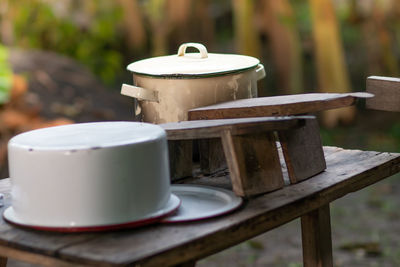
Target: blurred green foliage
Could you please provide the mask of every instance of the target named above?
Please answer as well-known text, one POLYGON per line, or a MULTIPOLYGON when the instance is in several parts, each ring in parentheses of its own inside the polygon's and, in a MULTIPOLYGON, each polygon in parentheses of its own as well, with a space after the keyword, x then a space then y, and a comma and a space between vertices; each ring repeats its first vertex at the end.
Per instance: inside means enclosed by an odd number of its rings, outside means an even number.
POLYGON ((80 5, 88 5, 88 7, 77 6, 75 11, 70 12, 75 16, 70 16, 68 10, 58 14, 54 4, 49 4, 43 1, 18 0, 13 2, 14 20, 14 33, 15 43, 24 48, 49 50, 69 56, 76 59, 88 67, 105 82, 110 83, 114 81, 118 72, 122 70, 123 63, 122 62, 123 58, 121 46, 122 42, 120 34, 116 30, 122 18, 122 11, 119 6, 102 1, 92 5, 85 3, 80 5), (85 14, 79 14, 79 12, 85 12, 85 14))
POLYGON ((372 111, 365 114, 365 112, 361 113, 352 125, 343 126, 341 125, 332 129, 327 129, 322 127, 320 132, 323 143, 323 145, 332 146, 337 146, 352 149, 360 149, 376 151, 395 152, 400 152, 400 122, 396 120, 395 116, 391 116, 384 112, 380 112, 372 111), (371 117, 385 118, 386 117, 385 127, 379 126, 375 123, 370 123, 371 117))
POLYGON ((397 147, 396 151, 400 151, 400 122, 396 122, 392 127, 390 133, 390 134, 394 140, 397 140, 397 147))
MULTIPOLYGON (((169 54, 175 53, 179 44, 188 41, 197 41, 206 44, 210 51, 233 53, 238 52, 234 45, 235 34, 234 15, 232 11, 232 1, 206 1, 210 23, 205 30, 200 27, 205 18, 196 13, 200 4, 192 0, 186 10, 173 5, 177 2, 162 0, 136 0, 137 6, 126 8, 127 1, 90 1, 68 0, 53 1, 41 0, 2 0, 7 2, 13 29, 12 45, 28 49, 39 49, 48 50, 63 54, 80 61, 105 82, 118 88, 122 78, 131 78, 124 67, 132 61, 151 56, 158 46, 154 43, 161 40, 162 50, 169 54), (127 17, 137 17, 145 36, 138 47, 133 47, 128 37, 140 40, 138 33, 133 30, 132 23, 127 17), (185 17, 184 22, 173 20, 174 16, 185 17)), ((398 76, 400 64, 398 58, 400 54, 400 4, 395 0, 382 1, 378 0, 364 1, 346 0, 348 1, 334 1, 341 39, 344 49, 347 69, 351 80, 353 91, 365 91, 365 78, 370 75, 398 76)), ((400 151, 400 123, 395 119, 385 124, 390 128, 380 129, 378 133, 373 126, 368 130, 356 128, 369 123, 368 119, 357 119, 354 126, 337 127, 333 129, 322 129, 323 144, 383 151, 400 151)), ((294 17, 279 16, 279 23, 286 25, 295 24, 300 38, 298 46, 301 46, 302 70, 305 92, 313 92, 319 88, 315 58, 316 51, 313 35, 310 1, 302 0, 289 0, 294 17)), ((267 95, 282 94, 278 69, 271 46, 271 35, 260 27, 260 17, 266 17, 259 5, 263 1, 255 1, 256 9, 253 28, 260 33, 259 40, 262 46, 260 58, 267 70, 267 78, 259 82, 259 91, 267 95)), ((11 71, 5 62, 6 49, 0 48, 0 103, 6 101, 11 83, 11 71)), ((366 107, 359 107, 357 111, 363 112, 366 107)))
POLYGON ((9 94, 12 87, 12 79, 13 73, 11 67, 8 62, 8 49, 4 46, 0 45, 0 104, 7 102, 9 98, 9 94))

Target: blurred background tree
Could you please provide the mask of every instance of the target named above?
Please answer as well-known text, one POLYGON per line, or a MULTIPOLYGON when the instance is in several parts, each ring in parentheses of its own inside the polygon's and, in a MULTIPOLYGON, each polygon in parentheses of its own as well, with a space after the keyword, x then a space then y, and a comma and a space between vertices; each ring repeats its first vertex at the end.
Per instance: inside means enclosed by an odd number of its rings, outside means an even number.
MULTIPOLYGON (((113 91, 117 93, 122 82, 131 82, 131 77, 124 67, 134 61, 149 57, 176 53, 179 45, 184 42, 200 42, 206 45, 210 52, 223 53, 239 53, 257 57, 266 67, 267 77, 259 83, 259 96, 315 92, 336 92, 365 91, 365 77, 372 75, 399 76, 400 40, 400 3, 395 0, 233 0, 200 0, 145 0, 91 1, 67 0, 52 1, 46 0, 0 0, 0 39, 2 44, 14 48, 51 51, 74 59, 85 66, 113 91)), ((323 116, 324 125, 329 128, 343 124, 349 124, 356 115, 352 109, 331 111, 323 116)), ((329 143, 335 139, 326 131, 325 140, 329 143)))
POLYGON ((400 31, 399 4, 394 0, 367 0, 363 1, 347 0, 336 1, 328 0, 321 1, 303 0, 260 0, 256 1, 244 0, 219 1, 161 0, 78 1, 74 0, 49 1, 43 0, 2 0, 0 4, 0 36, 3 44, 28 49, 51 50, 76 59, 88 67, 104 81, 110 84, 118 84, 125 71, 125 65, 133 61, 151 56, 175 53, 180 43, 189 41, 202 42, 213 52, 226 52, 246 54, 259 57, 262 62, 268 66, 269 77, 265 81, 263 95, 317 91, 339 91, 360 90, 364 87, 359 78, 372 74, 395 76, 399 73, 398 59, 400 31))

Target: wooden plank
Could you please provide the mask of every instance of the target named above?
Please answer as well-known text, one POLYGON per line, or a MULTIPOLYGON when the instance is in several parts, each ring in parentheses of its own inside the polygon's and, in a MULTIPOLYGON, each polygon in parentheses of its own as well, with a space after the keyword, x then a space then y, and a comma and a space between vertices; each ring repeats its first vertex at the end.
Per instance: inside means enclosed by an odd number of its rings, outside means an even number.
POLYGON ((170 166, 170 172, 171 180, 174 181, 186 177, 192 176, 193 160, 192 162, 193 152, 193 140, 169 140, 168 143, 169 160, 170 166))
POLYGON ((227 166, 221 140, 220 138, 212 138, 208 139, 200 139, 199 142, 200 169, 203 174, 208 175, 213 174, 217 172, 227 168, 227 166))
MULTIPOLYGON (((21 261, 42 266, 55 267, 53 266, 62 267, 68 267, 87 266, 87 265, 71 262, 67 262, 56 258, 35 253, 36 252, 31 252, 15 249, 5 246, 0 246, 0 255, 7 255, 7 257, 21 261)), ((7 263, 7 258, 1 256, 0 266, 5 267, 7 263)))
POLYGON ((274 134, 270 132, 245 135, 232 136, 231 131, 224 131, 222 137, 222 142, 228 165, 232 182, 233 191, 238 195, 247 197, 276 190, 283 187, 284 182, 274 134))
POLYGON ((316 119, 312 120, 307 120, 305 125, 299 128, 279 132, 279 136, 288 172, 291 183, 296 183, 315 175, 326 169, 326 164, 320 136, 318 123, 316 119))
MULTIPOLYGON (((326 171, 304 181, 246 201, 243 207, 231 214, 201 222, 164 225, 152 225, 133 230, 128 230, 98 234, 90 234, 94 238, 79 241, 75 239, 79 234, 65 235, 24 230, 25 235, 21 234, 21 229, 10 226, 6 232, 0 231, 0 244, 24 252, 29 252, 41 255, 50 255, 60 260, 84 264, 117 266, 126 264, 145 266, 163 266, 177 264, 202 258, 274 228, 321 207, 340 197, 374 183, 400 171, 400 154, 394 153, 367 152, 329 147, 325 149, 327 165, 326 171), (58 239, 58 244, 52 248, 53 239, 58 239)), ((10 187, 8 179, 0 182, 0 192, 9 192, 10 187)), ((228 176, 224 177, 229 180, 228 176)))
POLYGON ((288 116, 284 117, 274 117, 252 118, 237 119, 211 120, 187 121, 183 121, 175 123, 171 123, 159 124, 167 133, 168 140, 185 140, 192 139, 215 138, 219 138, 221 131, 228 130, 235 135, 260 132, 265 132, 275 130, 282 130, 294 128, 303 125, 305 120, 316 118, 313 116, 288 116))
POLYGON ((243 181, 241 174, 240 165, 237 151, 235 151, 235 144, 231 133, 228 129, 222 132, 221 138, 227 163, 228 166, 232 184, 232 189, 235 193, 237 195, 241 196, 245 196, 244 186, 243 181))
POLYGON ((190 110, 188 114, 190 120, 215 119, 241 118, 252 117, 277 116, 283 116, 301 114, 311 113, 319 111, 337 108, 353 105, 358 98, 366 98, 374 96, 367 93, 349 93, 345 94, 325 93, 311 93, 309 94, 302 94, 266 97, 236 100, 190 110))
POLYGON ((332 250, 331 228, 330 219, 330 215, 329 204, 327 204, 302 216, 301 219, 302 236, 303 254, 303 262, 305 267, 333 267, 332 250))
POLYGON ((367 78, 366 87, 367 92, 371 93, 375 95, 375 97, 366 100, 366 107, 370 109, 382 110, 387 111, 395 111, 400 112, 400 79, 398 78, 383 77, 377 76, 371 76, 367 78))

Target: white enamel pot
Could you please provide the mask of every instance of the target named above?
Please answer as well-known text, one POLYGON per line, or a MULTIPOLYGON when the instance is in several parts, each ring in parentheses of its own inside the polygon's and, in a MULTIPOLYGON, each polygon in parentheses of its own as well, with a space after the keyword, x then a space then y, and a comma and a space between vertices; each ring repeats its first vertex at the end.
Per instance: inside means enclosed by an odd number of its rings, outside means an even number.
POLYGON ((9 221, 22 225, 54 228, 53 227, 78 229, 82 227, 107 226, 152 220, 164 215, 177 207, 177 203, 170 191, 170 184, 166 133, 159 125, 135 122, 95 122, 52 127, 32 131, 20 134, 11 139, 8 145, 9 164, 12 183, 12 205, 3 215, 9 221))
POLYGON ((180 46, 176 55, 151 58, 135 62, 128 65, 127 69, 133 73, 134 85, 122 84, 121 94, 135 98, 139 102, 136 106, 136 115, 140 114, 143 121, 154 123, 163 123, 187 120, 187 111, 194 108, 232 100, 257 97, 257 81, 265 77, 265 68, 256 58, 247 56, 230 54, 218 54, 208 53, 206 47, 197 43, 185 43, 180 46), (187 47, 192 47, 198 50, 198 53, 186 53, 187 47))

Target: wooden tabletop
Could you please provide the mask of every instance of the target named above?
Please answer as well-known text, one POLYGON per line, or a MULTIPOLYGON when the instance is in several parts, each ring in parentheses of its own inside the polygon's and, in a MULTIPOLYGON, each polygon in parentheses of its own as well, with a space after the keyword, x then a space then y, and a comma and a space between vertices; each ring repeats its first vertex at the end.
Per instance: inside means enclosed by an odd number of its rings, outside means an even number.
MULTIPOLYGON (((0 220, 0 255, 30 262, 51 266, 58 266, 74 264, 81 265, 95 265, 120 266, 124 265, 143 266, 165 266, 182 263, 191 260, 196 260, 212 254, 281 225, 331 202, 336 199, 374 183, 400 171, 400 154, 349 150, 332 147, 324 147, 327 165, 326 171, 309 179, 273 192, 246 200, 242 208, 228 215, 200 222, 149 226, 131 230, 102 233, 66 234, 40 232, 15 227, 0 220)), ((192 178, 188 180, 193 183, 210 184, 229 187, 228 179, 225 175, 217 177, 192 178)), ((0 180, 0 191, 6 194, 6 205, 1 210, 10 205, 10 179, 0 180)))

